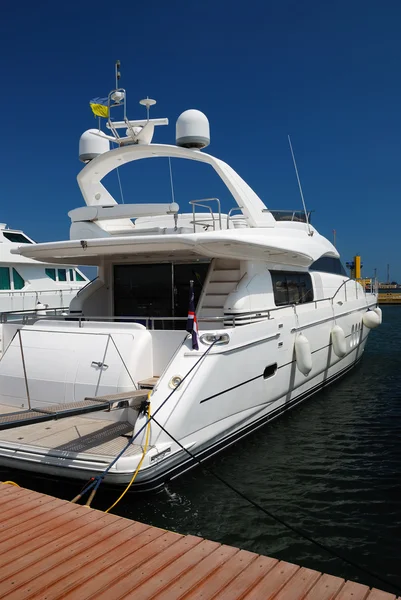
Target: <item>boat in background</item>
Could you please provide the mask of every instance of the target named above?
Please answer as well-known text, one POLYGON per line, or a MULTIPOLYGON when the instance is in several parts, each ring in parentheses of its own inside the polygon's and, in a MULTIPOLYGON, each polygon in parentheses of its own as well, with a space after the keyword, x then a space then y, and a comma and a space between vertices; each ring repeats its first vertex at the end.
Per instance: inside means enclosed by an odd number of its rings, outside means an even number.
POLYGON ((0 313, 15 311, 28 311, 38 308, 42 310, 47 309, 63 309, 69 306, 72 299, 90 280, 75 266, 41 262, 19 255, 11 254, 12 250, 23 244, 35 245, 34 241, 23 232, 19 230, 7 228, 3 222, 0 226, 0 313))
POLYGON ((69 315, 56 317, 36 315, 4 323, 3 354, 0 364, 0 403, 4 414, 1 427, 14 427, 26 420, 30 425, 0 432, 0 465, 81 480, 96 476, 116 484, 127 484, 136 472, 136 489, 156 488, 197 464, 187 451, 204 460, 265 424, 346 374, 361 359, 370 330, 382 321, 376 293, 367 293, 359 282, 346 276, 337 249, 312 226, 307 211, 272 211, 228 164, 202 151, 211 141, 207 116, 196 110, 184 111, 176 122, 176 145, 151 143, 155 127, 168 124, 167 119, 149 119, 149 109, 155 102, 146 98, 147 119, 132 121, 126 116, 126 90, 114 89, 107 98, 108 132, 92 129, 81 135, 80 158, 85 164, 77 179, 86 205, 70 211, 70 240, 37 244, 20 244, 11 251, 16 256, 54 263, 97 265, 99 276, 71 301, 69 315), (223 214, 218 197, 189 201, 189 210, 181 213, 177 203, 119 205, 102 183, 102 178, 121 165, 155 157, 195 161, 212 167, 230 192, 235 206, 223 214), (111 120, 110 113, 121 110, 122 120, 111 120))

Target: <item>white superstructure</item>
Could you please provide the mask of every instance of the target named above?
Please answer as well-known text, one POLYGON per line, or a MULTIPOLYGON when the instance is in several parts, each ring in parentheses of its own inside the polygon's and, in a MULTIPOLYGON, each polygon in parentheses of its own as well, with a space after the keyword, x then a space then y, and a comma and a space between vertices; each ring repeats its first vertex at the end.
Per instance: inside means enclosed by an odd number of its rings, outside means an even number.
MULTIPOLYGON (((50 410, 53 405, 71 405, 86 398, 125 397, 137 389, 151 389, 150 412, 158 416, 151 423, 150 444, 134 485, 153 488, 194 465, 182 447, 202 457, 213 454, 292 407, 349 371, 361 358, 370 328, 380 323, 376 294, 366 294, 360 283, 345 276, 336 248, 297 211, 272 211, 228 164, 200 150, 210 143, 209 121, 198 111, 186 111, 177 121, 177 145, 152 144, 154 127, 167 124, 167 119, 128 120, 125 113, 125 90, 115 90, 109 94, 109 112, 122 109, 122 121, 108 120, 108 133, 90 130, 81 139, 80 156, 87 163, 77 178, 86 205, 70 211, 71 240, 19 246, 14 255, 54 263, 97 265, 99 275, 71 303, 68 318, 36 317, 4 324, 3 356, 0 365, 0 401, 6 412, 29 407, 50 410), (155 157, 177 158, 210 164, 226 185, 233 198, 233 208, 222 214, 218 198, 192 200, 183 212, 175 202, 156 204, 118 204, 102 184, 102 178, 122 164, 155 157), (191 279, 193 283, 199 326, 199 350, 193 349, 192 336, 185 332, 191 279), (110 140, 119 146, 109 150, 110 140)), ((129 481, 141 458, 146 416, 131 404, 123 409, 0 431, 0 463, 44 473, 85 479, 103 472, 131 437, 141 434, 107 473, 106 480, 122 483, 129 481)), ((153 102, 149 99, 143 101, 148 110, 153 102)))
POLYGON ((12 250, 23 244, 33 246, 37 244, 23 232, 19 230, 7 228, 6 224, 0 223, 0 312, 34 310, 38 304, 43 308, 58 309, 68 307, 72 299, 82 287, 86 285, 89 281, 83 273, 74 266, 62 264, 60 260, 56 264, 45 262, 41 263, 37 261, 19 254, 12 254, 12 250))

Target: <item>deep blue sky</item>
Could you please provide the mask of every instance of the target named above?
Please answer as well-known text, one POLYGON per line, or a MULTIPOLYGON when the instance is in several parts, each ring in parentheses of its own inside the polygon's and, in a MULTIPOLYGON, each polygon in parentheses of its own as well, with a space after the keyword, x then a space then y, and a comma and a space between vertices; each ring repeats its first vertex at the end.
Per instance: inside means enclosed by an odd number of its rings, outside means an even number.
MULTIPOLYGON (((2 117, 1 221, 22 229, 39 242, 69 237, 68 210, 83 204, 75 178, 80 168, 77 155, 79 135, 96 123, 87 104, 92 97, 106 95, 114 84, 114 60, 121 60, 122 84, 127 90, 130 118, 141 118, 145 111, 136 102, 147 95, 158 100, 151 116, 170 118, 170 126, 156 129, 155 141, 174 142, 176 117, 188 107, 204 110, 210 121, 212 142, 208 151, 231 164, 271 208, 301 208, 301 204, 286 135, 291 134, 308 208, 314 209, 313 224, 332 240, 332 229, 337 230, 337 244, 345 263, 356 253, 362 254, 366 277, 377 267, 380 279, 386 279, 386 266, 389 261, 391 278, 401 280, 399 254, 401 210, 401 3, 397 0, 339 0, 330 3, 319 0, 178 1, 118 2, 3 1, 0 23, 0 61, 2 117)), ((154 160, 122 168, 121 174, 126 202, 170 201, 168 161, 154 160)), ((184 210, 189 199, 219 195, 228 209, 232 204, 216 176, 203 165, 188 165, 173 161, 176 199, 184 210)), ((108 177, 109 187, 117 193, 115 175, 108 177)))

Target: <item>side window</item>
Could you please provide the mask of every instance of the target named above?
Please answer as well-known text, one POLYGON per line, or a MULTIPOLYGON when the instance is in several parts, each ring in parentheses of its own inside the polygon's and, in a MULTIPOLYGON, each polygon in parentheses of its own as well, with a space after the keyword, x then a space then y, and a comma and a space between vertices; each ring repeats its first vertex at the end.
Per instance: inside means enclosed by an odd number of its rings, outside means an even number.
POLYGON ((0 267, 0 290, 11 290, 10 271, 8 267, 7 267, 0 267))
POLYGON ((59 282, 63 282, 67 281, 67 276, 66 269, 58 269, 58 280, 59 282))
POLYGON ((309 273, 305 273, 278 271, 271 271, 273 286, 274 297, 276 306, 282 306, 290 304, 299 304, 313 301, 313 291, 311 279, 309 273))
POLYGON ((310 271, 318 271, 336 274, 342 275, 346 276, 347 274, 339 258, 324 256, 314 262, 310 267, 310 271))
POLYGON ((74 281, 74 271, 73 269, 69 269, 69 279, 70 281, 74 281))
POLYGON ((45 270, 45 274, 51 279, 54 281, 56 281, 56 269, 52 268, 46 268, 45 270))
POLYGON ((85 281, 85 279, 76 269, 75 271, 76 281, 80 281, 81 282, 85 281))
POLYGON ((15 290, 19 290, 23 289, 25 285, 25 281, 24 280, 15 268, 12 268, 13 276, 13 282, 14 288, 15 290))
POLYGON ((288 293, 287 283, 285 274, 278 272, 271 272, 272 279, 273 283, 273 287, 275 303, 278 306, 285 305, 289 304, 289 300, 288 293))

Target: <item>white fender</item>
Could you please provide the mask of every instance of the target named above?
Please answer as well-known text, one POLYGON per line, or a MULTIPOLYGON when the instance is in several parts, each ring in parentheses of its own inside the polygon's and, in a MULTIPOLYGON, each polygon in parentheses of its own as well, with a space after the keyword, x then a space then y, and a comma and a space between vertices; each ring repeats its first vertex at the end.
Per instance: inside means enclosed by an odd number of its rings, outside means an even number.
POLYGON ((374 311, 379 317, 380 322, 379 324, 383 323, 382 322, 382 311, 380 307, 376 307, 373 309, 373 313, 374 311))
POLYGON ((309 342, 307 338, 301 333, 296 337, 294 345, 295 347, 295 351, 296 363, 299 370, 306 376, 308 375, 312 368, 312 356, 309 342))
POLYGON ((364 313, 362 319, 363 323, 367 328, 372 329, 376 327, 380 324, 380 318, 379 314, 375 311, 372 310, 368 310, 368 311, 364 313))
POLYGON ((346 354, 347 350, 346 339, 344 331, 339 325, 335 325, 331 331, 331 340, 334 353, 340 358, 343 358, 346 354))
POLYGON ((44 304, 43 304, 39 301, 38 301, 35 308, 37 315, 47 315, 47 313, 46 308, 49 306, 44 304))

